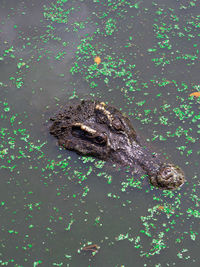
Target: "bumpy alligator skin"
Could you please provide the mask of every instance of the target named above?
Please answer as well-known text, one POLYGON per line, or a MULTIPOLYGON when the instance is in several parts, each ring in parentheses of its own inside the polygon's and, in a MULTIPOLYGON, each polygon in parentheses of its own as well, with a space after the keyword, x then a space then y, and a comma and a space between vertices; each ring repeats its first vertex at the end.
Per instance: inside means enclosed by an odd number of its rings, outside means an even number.
POLYGON ((60 110, 51 118, 52 124, 50 127, 50 133, 58 139, 58 143, 67 149, 76 151, 78 153, 84 155, 90 155, 105 160, 111 160, 120 164, 134 166, 134 164, 138 164, 146 171, 149 176, 151 184, 164 189, 174 189, 180 186, 184 183, 184 176, 183 172, 179 167, 172 164, 168 164, 163 162, 151 152, 148 149, 144 148, 138 140, 136 132, 127 117, 114 107, 107 105, 103 102, 90 100, 83 100, 77 104, 65 106, 60 110))

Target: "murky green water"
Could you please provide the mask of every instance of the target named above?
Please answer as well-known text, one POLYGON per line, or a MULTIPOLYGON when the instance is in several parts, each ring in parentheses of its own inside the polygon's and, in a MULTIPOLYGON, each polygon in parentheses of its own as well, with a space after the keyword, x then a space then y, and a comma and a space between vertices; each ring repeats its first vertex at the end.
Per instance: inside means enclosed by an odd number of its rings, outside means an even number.
POLYGON ((199 78, 199 18, 200 9, 196 0, 188 1, 169 0, 155 1, 119 1, 86 0, 28 1, 0 0, 0 129, 0 174, 1 179, 0 196, 0 262, 2 266, 116 266, 199 266, 200 225, 199 168, 200 99, 189 95, 200 91, 199 78), (161 191, 150 186, 145 176, 138 177, 128 168, 120 168, 95 159, 82 157, 58 147, 54 138, 49 135, 47 127, 49 116, 62 105, 74 98, 88 98, 99 98, 116 106, 128 114, 139 135, 149 143, 150 148, 158 152, 161 156, 178 165, 184 170, 187 181, 181 189, 172 192, 161 191), (81 251, 82 246, 96 243, 100 248, 97 253, 85 252, 81 251), (97 55, 102 59, 98 66, 94 60, 97 55))

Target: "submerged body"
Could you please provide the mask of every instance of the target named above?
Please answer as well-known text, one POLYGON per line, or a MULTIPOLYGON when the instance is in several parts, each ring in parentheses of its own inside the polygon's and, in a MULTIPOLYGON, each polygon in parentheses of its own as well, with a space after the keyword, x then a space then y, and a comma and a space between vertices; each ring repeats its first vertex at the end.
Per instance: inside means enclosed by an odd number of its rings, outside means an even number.
POLYGON ((90 100, 84 100, 75 105, 67 105, 57 112, 54 117, 51 118, 52 124, 50 128, 50 133, 58 139, 59 144, 70 150, 73 150, 83 155, 90 155, 105 160, 110 160, 125 165, 133 166, 138 163, 146 172, 149 176, 151 184, 164 189, 174 189, 180 186, 184 183, 184 175, 182 171, 179 167, 172 164, 167 164, 162 161, 147 149, 143 147, 139 141, 136 133, 129 119, 114 107, 107 105, 103 102, 90 100))

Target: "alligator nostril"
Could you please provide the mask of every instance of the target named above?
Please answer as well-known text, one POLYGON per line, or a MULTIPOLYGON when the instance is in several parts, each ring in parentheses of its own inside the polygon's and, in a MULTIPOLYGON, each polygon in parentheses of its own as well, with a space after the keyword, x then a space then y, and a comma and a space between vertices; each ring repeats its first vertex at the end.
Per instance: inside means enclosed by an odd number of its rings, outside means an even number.
POLYGON ((167 169, 166 167, 163 172, 166 176, 167 175, 171 173, 171 169, 167 167, 167 169))

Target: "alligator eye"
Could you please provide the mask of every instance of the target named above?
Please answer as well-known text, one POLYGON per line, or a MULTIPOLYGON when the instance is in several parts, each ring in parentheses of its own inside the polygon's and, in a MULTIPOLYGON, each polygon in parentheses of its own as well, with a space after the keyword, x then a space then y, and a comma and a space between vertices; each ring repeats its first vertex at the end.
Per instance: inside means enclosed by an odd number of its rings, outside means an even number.
POLYGON ((85 131, 84 133, 86 137, 91 138, 93 137, 93 134, 89 132, 85 131))
POLYGON ((72 130, 72 134, 77 137, 81 137, 90 138, 88 139, 93 138, 93 134, 84 130, 82 130, 82 129, 77 127, 73 127, 72 130))
POLYGON ((84 133, 82 129, 81 131, 81 129, 77 127, 73 127, 72 130, 72 134, 76 137, 80 137, 84 136, 84 133))
POLYGON ((95 140, 96 143, 102 144, 106 144, 106 137, 98 136, 96 136, 94 140, 95 140))

